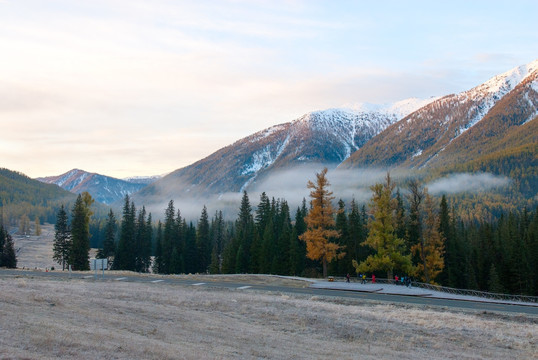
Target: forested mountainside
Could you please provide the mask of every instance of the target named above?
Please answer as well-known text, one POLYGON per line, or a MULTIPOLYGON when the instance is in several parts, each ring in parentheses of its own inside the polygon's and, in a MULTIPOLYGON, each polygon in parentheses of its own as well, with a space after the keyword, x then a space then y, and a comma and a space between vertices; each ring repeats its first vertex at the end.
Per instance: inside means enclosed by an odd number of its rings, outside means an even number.
POLYGON ((53 222, 55 218, 55 214, 61 203, 74 201, 75 195, 68 192, 55 185, 48 184, 32 179, 21 173, 3 168, 0 168, 0 202, 2 213, 2 222, 7 225, 16 224, 22 215, 26 215, 31 219, 38 217, 43 221, 53 222))

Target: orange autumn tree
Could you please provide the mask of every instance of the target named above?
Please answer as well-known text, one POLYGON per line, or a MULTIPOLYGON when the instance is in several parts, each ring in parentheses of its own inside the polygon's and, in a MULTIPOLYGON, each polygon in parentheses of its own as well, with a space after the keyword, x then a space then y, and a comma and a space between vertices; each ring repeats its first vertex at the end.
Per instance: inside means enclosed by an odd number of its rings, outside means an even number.
POLYGON ((311 209, 305 218, 307 229, 299 238, 306 243, 307 257, 312 260, 321 260, 323 268, 323 277, 327 277, 327 265, 335 259, 339 259, 346 255, 342 251, 344 247, 332 242, 331 239, 335 239, 340 237, 339 232, 334 229, 335 223, 334 215, 335 211, 331 202, 334 198, 328 188, 330 184, 326 178, 327 168, 324 168, 321 172, 316 174, 316 184, 308 180, 307 187, 311 190, 310 195, 311 199, 311 209))

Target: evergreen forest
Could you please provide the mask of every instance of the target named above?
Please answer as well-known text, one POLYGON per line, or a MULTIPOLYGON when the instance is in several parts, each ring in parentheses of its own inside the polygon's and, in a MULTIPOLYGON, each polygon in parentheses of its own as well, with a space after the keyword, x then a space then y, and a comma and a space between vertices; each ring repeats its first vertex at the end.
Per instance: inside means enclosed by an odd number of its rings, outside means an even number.
MULTIPOLYGON (((334 201, 334 220, 329 226, 333 236, 327 240, 338 251, 327 263, 326 275, 331 276, 357 275, 362 272, 382 278, 395 275, 412 277, 416 280, 451 287, 513 294, 538 295, 538 209, 503 212, 493 220, 478 221, 460 217, 450 199, 434 197, 416 181, 396 185, 388 178, 388 183, 372 186, 372 200, 366 205, 353 200, 347 203, 342 200, 334 201), (392 239, 397 259, 389 268, 373 265, 380 250, 375 238, 380 236, 388 236, 392 239), (380 218, 386 219, 384 225, 379 225, 380 218), (362 267, 353 267, 354 262, 362 267)), ((299 207, 291 209, 286 200, 271 198, 265 193, 260 194, 256 208, 252 206, 247 192, 244 191, 235 221, 225 221, 221 210, 209 215, 205 205, 201 210, 200 217, 194 222, 184 218, 171 199, 164 211, 163 220, 154 221, 144 207, 138 209, 132 200, 126 195, 121 216, 111 211, 99 226, 90 227, 90 232, 101 240, 99 256, 111 258, 114 269, 166 274, 195 273, 227 274, 236 273, 271 274, 319 277, 324 274, 323 261, 310 257, 304 235, 309 230, 307 221, 315 202, 304 199, 299 207)))

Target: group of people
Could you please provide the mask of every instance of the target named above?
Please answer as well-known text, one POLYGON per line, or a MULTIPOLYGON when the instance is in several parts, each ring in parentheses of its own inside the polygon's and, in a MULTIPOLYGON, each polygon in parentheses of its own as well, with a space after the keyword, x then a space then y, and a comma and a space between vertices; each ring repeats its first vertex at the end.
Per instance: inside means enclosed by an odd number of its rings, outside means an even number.
MULTIPOLYGON (((357 274, 358 278, 361 279, 361 284, 366 284, 366 280, 367 280, 366 274, 357 274)), ((376 279, 375 274, 372 274, 371 281, 373 283, 377 282, 376 281, 376 279)), ((350 283, 350 275, 348 272, 346 275, 346 282, 350 283)))
MULTIPOLYGON (((398 277, 398 275, 394 275, 394 284, 399 285, 404 285, 408 287, 411 285, 411 278, 408 276, 398 277)), ((361 284, 366 284, 367 279, 366 274, 357 274, 357 278, 361 280, 361 284)), ((371 282, 372 284, 376 283, 376 279, 375 274, 372 274, 371 278, 371 282)), ((350 275, 348 272, 346 275, 346 282, 350 283, 350 275)))
POLYGON ((394 277, 394 283, 397 285, 404 285, 408 287, 411 285, 411 278, 408 276, 404 276, 400 278, 396 275, 394 277))

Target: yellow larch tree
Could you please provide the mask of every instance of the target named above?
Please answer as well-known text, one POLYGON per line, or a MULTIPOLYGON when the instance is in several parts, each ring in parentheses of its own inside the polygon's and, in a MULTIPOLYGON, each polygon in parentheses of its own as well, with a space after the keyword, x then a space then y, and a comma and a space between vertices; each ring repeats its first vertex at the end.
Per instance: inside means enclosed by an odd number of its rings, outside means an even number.
POLYGON ((323 277, 327 277, 327 265, 335 259, 339 259, 346 255, 342 251, 344 247, 332 242, 331 239, 335 239, 340 236, 339 232, 334 229, 335 223, 334 215, 335 211, 331 202, 334 198, 328 188, 330 185, 326 176, 328 170, 325 167, 321 172, 316 174, 316 184, 308 180, 307 187, 311 190, 310 194, 311 200, 311 209, 305 218, 307 229, 305 233, 298 238, 306 242, 307 257, 312 260, 321 260, 323 268, 323 277))
POLYGON ((368 222, 369 234, 367 238, 362 244, 373 249, 375 253, 368 256, 364 261, 359 264, 354 263, 357 272, 363 272, 386 271, 388 279, 392 279, 394 269, 398 269, 409 274, 414 272, 410 255, 404 255, 405 249, 404 240, 397 237, 395 226, 395 214, 397 206, 396 201, 392 196, 394 185, 391 180, 390 174, 387 174, 385 184, 378 183, 371 187, 373 194, 370 203, 370 208, 371 216, 368 222))

